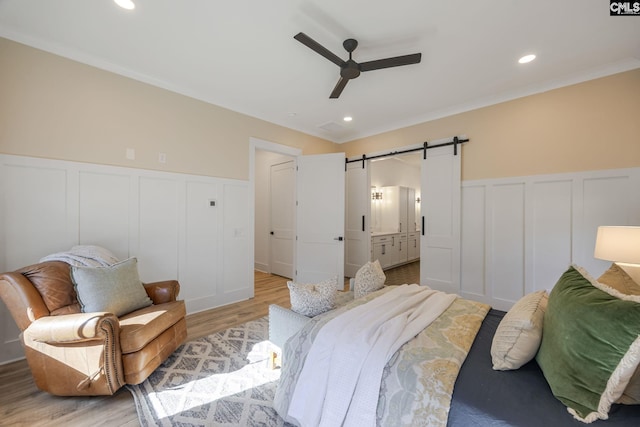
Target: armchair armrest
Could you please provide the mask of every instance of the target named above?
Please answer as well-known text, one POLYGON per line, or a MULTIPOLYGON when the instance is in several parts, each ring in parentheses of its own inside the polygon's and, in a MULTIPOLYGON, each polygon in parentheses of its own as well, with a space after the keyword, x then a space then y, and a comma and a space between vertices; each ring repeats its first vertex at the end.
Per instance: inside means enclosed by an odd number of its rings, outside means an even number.
POLYGON ((41 296, 31 282, 23 275, 17 272, 0 274, 0 296, 11 313, 19 328, 23 331, 34 320, 41 317, 49 315, 49 311, 46 306, 41 296))
POLYGON ((159 304, 176 301, 179 293, 180 287, 179 282, 175 280, 164 281, 144 284, 145 289, 148 295, 152 300, 154 304, 159 304))
POLYGON ((92 313, 82 313, 53 316, 46 316, 32 322, 24 331, 25 338, 33 341, 53 344, 57 343, 62 344, 75 343, 110 338, 117 341, 119 338, 119 320, 114 314, 105 312, 96 312, 92 313))

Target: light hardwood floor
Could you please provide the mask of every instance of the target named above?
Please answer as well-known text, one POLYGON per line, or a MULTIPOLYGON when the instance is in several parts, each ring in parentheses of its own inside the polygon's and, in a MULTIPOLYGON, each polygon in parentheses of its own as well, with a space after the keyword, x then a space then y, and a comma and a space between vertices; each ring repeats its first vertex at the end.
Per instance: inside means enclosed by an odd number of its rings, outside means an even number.
MULTIPOLYGON (((123 388, 112 396, 84 397, 56 397, 40 391, 36 388, 26 362, 23 360, 0 366, 0 426, 135 426, 139 426, 133 398, 129 391, 123 388)), ((255 272, 255 296, 251 299, 187 316, 188 339, 193 339, 225 329, 229 327, 268 315, 268 306, 273 303, 290 308, 289 294, 285 278, 260 272, 255 272)))
MULTIPOLYGON (((0 366, 0 426, 133 426, 139 426, 132 395, 124 387, 112 396, 86 397, 58 397, 39 391, 35 386, 26 362, 23 360, 0 366)), ((187 316, 188 339, 194 339, 267 315, 269 304, 277 304, 284 307, 290 307, 289 294, 285 278, 260 272, 255 272, 255 296, 251 299, 187 316)), ((402 267, 385 272, 388 278, 387 284, 414 283, 418 281, 416 262, 402 267)))

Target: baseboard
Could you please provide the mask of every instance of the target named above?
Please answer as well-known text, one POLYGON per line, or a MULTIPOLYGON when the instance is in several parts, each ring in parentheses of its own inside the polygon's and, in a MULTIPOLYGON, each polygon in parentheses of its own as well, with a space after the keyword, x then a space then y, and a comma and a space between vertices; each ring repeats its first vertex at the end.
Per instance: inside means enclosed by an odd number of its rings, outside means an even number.
POLYGON ((254 265, 254 269, 261 272, 265 273, 269 273, 269 268, 268 264, 260 263, 259 262, 255 262, 254 265))

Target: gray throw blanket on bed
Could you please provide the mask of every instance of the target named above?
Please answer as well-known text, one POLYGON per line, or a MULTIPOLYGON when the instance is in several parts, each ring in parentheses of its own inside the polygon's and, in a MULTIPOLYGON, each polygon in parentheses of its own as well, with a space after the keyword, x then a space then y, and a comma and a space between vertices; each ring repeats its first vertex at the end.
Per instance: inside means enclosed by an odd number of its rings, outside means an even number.
POLYGON ((108 250, 99 246, 87 245, 77 245, 79 246, 74 246, 68 251, 55 253, 44 257, 39 262, 54 261, 61 261, 73 266, 98 267, 103 267, 112 265, 120 261, 108 250))
MULTIPOLYGON (((488 305, 468 300, 457 298, 439 317, 405 344, 393 355, 384 368, 380 385, 376 391, 378 398, 374 424, 381 427, 422 426, 446 427, 453 388, 456 378, 484 318, 489 309, 488 305)), ((314 317, 297 333, 286 341, 283 351, 283 363, 280 380, 274 399, 274 408, 282 418, 295 425, 297 421, 288 415, 291 402, 311 348, 323 327, 342 313, 360 306, 391 291, 393 287, 386 287, 326 313, 314 317)), ((339 398, 344 398, 344 394, 338 394, 339 398)))

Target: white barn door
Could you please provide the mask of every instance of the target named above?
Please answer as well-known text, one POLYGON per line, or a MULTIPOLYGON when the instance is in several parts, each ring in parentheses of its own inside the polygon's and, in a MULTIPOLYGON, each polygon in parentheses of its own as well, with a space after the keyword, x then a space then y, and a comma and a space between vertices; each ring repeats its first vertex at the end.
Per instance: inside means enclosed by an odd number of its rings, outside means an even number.
POLYGON ((345 276, 353 278, 361 266, 367 263, 371 257, 371 246, 370 217, 371 203, 369 161, 359 162, 347 163, 346 180, 346 200, 345 223, 345 276))
POLYGON ((460 249, 461 159, 461 150, 454 156, 454 146, 445 146, 427 150, 427 158, 423 160, 421 171, 421 245, 420 284, 450 293, 460 293, 460 249))
POLYGON ((302 283, 312 283, 338 276, 338 290, 344 287, 344 240, 345 196, 345 175, 344 171, 345 159, 344 153, 327 154, 297 157, 297 230, 296 253, 296 281, 302 283))

